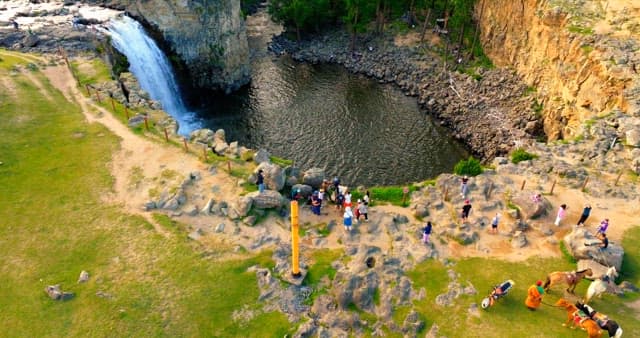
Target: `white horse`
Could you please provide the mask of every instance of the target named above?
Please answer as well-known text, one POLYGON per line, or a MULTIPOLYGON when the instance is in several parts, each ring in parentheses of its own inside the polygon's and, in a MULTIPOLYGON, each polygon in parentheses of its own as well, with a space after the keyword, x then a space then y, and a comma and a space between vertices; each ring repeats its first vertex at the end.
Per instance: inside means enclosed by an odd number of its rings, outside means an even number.
POLYGON ((618 277, 618 273, 615 267, 610 267, 604 275, 599 278, 595 280, 589 285, 586 296, 584 302, 586 304, 595 296, 601 297, 602 293, 606 291, 611 284, 615 285, 615 278, 618 277))

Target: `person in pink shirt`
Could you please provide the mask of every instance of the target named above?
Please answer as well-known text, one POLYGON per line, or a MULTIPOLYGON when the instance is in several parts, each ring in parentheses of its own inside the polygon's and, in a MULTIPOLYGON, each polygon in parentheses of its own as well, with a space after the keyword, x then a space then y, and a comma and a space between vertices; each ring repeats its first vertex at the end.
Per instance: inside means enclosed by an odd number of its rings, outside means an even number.
POLYGON ((566 215, 567 204, 562 204, 559 209, 557 215, 556 219, 554 223, 556 226, 560 226, 560 222, 563 220, 566 215))

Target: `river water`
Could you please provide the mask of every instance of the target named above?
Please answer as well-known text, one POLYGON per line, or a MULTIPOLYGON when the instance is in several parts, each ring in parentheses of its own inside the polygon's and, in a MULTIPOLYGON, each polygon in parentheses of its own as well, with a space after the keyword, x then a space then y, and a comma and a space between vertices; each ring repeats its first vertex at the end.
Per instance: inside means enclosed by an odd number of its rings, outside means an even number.
POLYGON ((203 120, 204 127, 215 130, 221 128, 226 131, 227 141, 236 141, 250 148, 265 148, 273 155, 294 160, 296 166, 305 169, 313 167, 325 168, 328 177, 339 176, 346 185, 380 185, 403 184, 432 178, 443 172, 451 172, 455 163, 469 155, 462 144, 456 141, 425 112, 420 110, 415 98, 408 97, 392 85, 382 85, 363 76, 351 74, 338 65, 311 65, 297 63, 285 56, 275 57, 266 50, 267 44, 273 34, 279 34, 280 27, 271 23, 264 12, 259 12, 247 19, 249 43, 252 54, 252 81, 250 85, 229 96, 199 93, 194 109, 203 120))

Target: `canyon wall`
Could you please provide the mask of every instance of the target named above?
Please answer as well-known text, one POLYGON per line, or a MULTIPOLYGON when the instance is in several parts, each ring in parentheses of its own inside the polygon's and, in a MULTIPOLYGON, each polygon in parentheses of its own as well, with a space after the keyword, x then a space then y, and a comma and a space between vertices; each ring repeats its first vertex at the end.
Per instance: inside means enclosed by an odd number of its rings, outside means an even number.
POLYGON ((165 43, 186 67, 194 87, 218 89, 229 93, 250 81, 249 56, 245 24, 240 9, 240 0, 201 0, 197 1, 175 0, 153 0, 139 1, 133 0, 91 1, 86 2, 126 10, 130 15, 150 26, 162 35, 165 43))
POLYGON ((580 0, 478 0, 474 15, 479 19, 481 30, 480 36, 485 51, 497 66, 512 67, 532 87, 542 105, 540 112, 544 122, 544 130, 550 140, 577 136, 582 134, 585 121, 618 110, 636 117, 640 116, 640 44, 637 39, 640 35, 640 4, 622 0, 602 1, 580 0))

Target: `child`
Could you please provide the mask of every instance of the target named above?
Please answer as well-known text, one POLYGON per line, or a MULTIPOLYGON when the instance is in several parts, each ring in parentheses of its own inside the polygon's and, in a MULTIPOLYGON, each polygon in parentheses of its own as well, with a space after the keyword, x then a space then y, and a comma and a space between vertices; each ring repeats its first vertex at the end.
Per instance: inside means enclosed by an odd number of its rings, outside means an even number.
POLYGON ((350 232, 352 229, 352 222, 353 214, 350 207, 346 207, 343 216, 343 222, 345 229, 345 230, 350 232))
POLYGON ((497 230, 499 222, 500 216, 499 212, 498 214, 497 212, 495 216, 492 220, 491 225, 491 229, 492 233, 497 234, 498 230, 497 230))
POLYGON ((423 229, 422 234, 423 234, 422 239, 423 243, 426 244, 429 242, 429 238, 432 231, 432 224, 429 220, 426 225, 423 229))
POLYGON ((598 236, 600 234, 605 234, 608 228, 609 224, 609 219, 607 218, 605 218, 600 224, 597 230, 596 236, 598 236))

